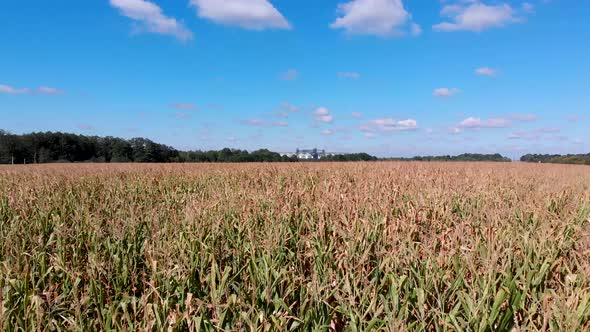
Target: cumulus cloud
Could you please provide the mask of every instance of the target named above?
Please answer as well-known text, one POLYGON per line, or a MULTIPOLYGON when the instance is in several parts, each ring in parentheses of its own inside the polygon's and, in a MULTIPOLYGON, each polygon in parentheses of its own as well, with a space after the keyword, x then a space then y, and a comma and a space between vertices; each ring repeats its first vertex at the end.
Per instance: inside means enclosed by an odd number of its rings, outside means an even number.
POLYGON ((496 71, 488 67, 480 67, 482 68, 477 68, 475 71, 476 74, 480 76, 494 76, 496 75, 496 71))
POLYGON ((315 121, 317 122, 328 123, 332 123, 334 119, 332 115, 322 115, 320 116, 316 116, 315 121))
POLYGON ((49 87, 45 86, 42 86, 36 89, 26 88, 15 88, 11 86, 7 85, 0 85, 0 93, 16 95, 21 94, 37 94, 54 95, 63 94, 63 91, 56 88, 49 87))
POLYGON ((328 109, 324 107, 319 107, 313 113, 315 118, 314 118, 316 122, 327 123, 331 123, 335 120, 334 119, 329 109, 328 109))
POLYGON ((438 88, 434 90, 433 95, 437 97, 450 97, 457 94, 461 92, 461 90, 456 88, 438 88))
POLYGON ((341 72, 337 73, 337 76, 343 78, 357 79, 360 78, 360 74, 355 72, 341 72))
POLYGON ((350 34, 358 34, 384 36, 390 36, 406 34, 408 29, 411 34, 416 35, 420 34, 421 30, 417 24, 411 22, 411 16, 404 7, 402 0, 353 0, 348 2, 339 4, 337 10, 341 16, 329 26, 334 29, 343 29, 350 34))
POLYGON ((583 117, 578 115, 573 115, 569 116, 567 120, 570 122, 575 123, 573 122, 578 122, 583 120, 583 117))
POLYGON ((290 69, 280 75, 281 79, 287 81, 292 81, 297 79, 299 75, 299 73, 297 70, 293 69, 290 69))
POLYGON ((325 115, 329 115, 330 113, 330 112, 327 108, 323 107, 318 107, 314 112, 314 114, 320 116, 325 115))
POLYGON ((353 117, 359 119, 363 117, 363 114, 359 112, 352 112, 351 115, 353 117))
POLYGON ((486 119, 482 119, 478 117, 469 117, 463 120, 456 128, 460 130, 461 129, 470 129, 493 128, 500 128, 511 127, 514 121, 519 122, 533 122, 538 119, 537 115, 533 114, 521 113, 513 113, 505 115, 492 117, 486 119))
POLYGON ((448 4, 443 7, 441 11, 441 16, 448 18, 449 20, 432 26, 435 31, 449 32, 456 31, 473 31, 477 32, 496 27, 502 27, 511 23, 518 22, 519 18, 516 15, 516 11, 509 5, 505 3, 501 3, 493 5, 487 5, 481 1, 477 0, 471 0, 467 1, 462 1, 452 4, 448 4))
POLYGON ((184 111, 196 110, 197 108, 197 106, 195 104, 191 103, 175 103, 170 105, 171 107, 176 109, 179 110, 186 110, 184 111))
POLYGON ((277 29, 291 29, 291 25, 279 11, 267 0, 191 0, 190 4, 197 8, 198 16, 221 24, 239 27, 252 30, 277 29))
POLYGON ((288 126, 288 122, 284 121, 278 121, 273 123, 273 126, 278 127, 286 127, 288 126))
POLYGON ((491 118, 483 120, 480 118, 473 117, 469 117, 461 122, 459 125, 460 128, 476 129, 489 128, 503 128, 510 127, 512 124, 510 120, 503 118, 499 117, 491 118))
POLYGON ((134 20, 137 24, 138 31, 146 31, 154 33, 173 36, 182 41, 190 40, 193 36, 191 31, 187 29, 184 25, 173 18, 164 15, 161 8, 154 3, 144 0, 109 0, 112 7, 117 8, 122 15, 134 20))
POLYGON ((417 121, 413 119, 400 120, 396 120, 392 118, 377 118, 364 123, 360 126, 361 131, 370 132, 378 131, 385 132, 408 131, 415 131, 418 127, 417 121))

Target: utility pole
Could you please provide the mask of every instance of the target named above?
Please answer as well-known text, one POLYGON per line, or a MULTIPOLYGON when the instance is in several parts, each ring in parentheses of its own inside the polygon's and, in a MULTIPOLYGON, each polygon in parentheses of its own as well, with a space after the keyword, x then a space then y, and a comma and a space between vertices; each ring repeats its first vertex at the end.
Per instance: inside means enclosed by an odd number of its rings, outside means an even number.
POLYGON ((12 154, 11 163, 13 166, 14 164, 14 157, 12 154))

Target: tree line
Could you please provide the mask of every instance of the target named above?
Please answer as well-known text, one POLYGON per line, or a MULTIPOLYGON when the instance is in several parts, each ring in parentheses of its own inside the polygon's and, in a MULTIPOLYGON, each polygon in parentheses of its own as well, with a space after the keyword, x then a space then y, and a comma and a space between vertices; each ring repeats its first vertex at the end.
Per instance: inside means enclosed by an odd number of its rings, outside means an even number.
MULTIPOLYGON (((288 157, 266 149, 262 149, 250 152, 243 150, 225 148, 221 150, 201 151, 180 151, 172 147, 154 142, 145 138, 133 138, 128 140, 114 137, 108 137, 88 136, 57 132, 42 132, 19 135, 12 134, 0 129, 0 164, 21 163, 87 162, 140 162, 144 163, 189 162, 296 162, 300 160, 295 156, 288 157)), ((322 158, 321 161, 372 161, 378 159, 365 153, 337 155, 322 158)))
MULTIPOLYGON (((294 162, 301 161, 295 156, 284 156, 278 153, 263 149, 250 152, 245 150, 225 148, 221 150, 201 151, 181 151, 169 146, 157 143, 145 138, 139 138, 125 139, 114 137, 87 136, 60 132, 44 132, 16 135, 0 129, 0 164, 23 163, 84 162, 140 162, 144 163, 189 162, 294 162)), ((478 154, 472 153, 453 156, 448 155, 438 156, 419 156, 408 158, 394 158, 380 159, 365 153, 331 155, 324 157, 319 161, 373 161, 382 160, 405 161, 458 161, 469 162, 478 161, 501 162, 510 162, 511 160, 499 154, 478 154)), ((590 165, 590 154, 562 155, 526 154, 519 159, 523 162, 546 163, 581 164, 590 165)))
POLYGON ((438 156, 417 156, 409 158, 391 158, 387 160, 402 161, 430 161, 453 162, 485 162, 511 162, 511 159, 503 156, 500 154, 480 154, 468 153, 466 154, 462 154, 455 156, 446 155, 438 156))
POLYGON ((590 154, 576 154, 560 155, 552 154, 554 155, 546 154, 528 154, 521 157, 520 161, 524 162, 543 163, 573 164, 590 165, 590 154))
POLYGON ((40 163, 63 162, 168 162, 177 159, 180 153, 172 147, 156 143, 150 140, 142 138, 135 138, 128 140, 112 137, 85 136, 58 132, 44 132, 16 135, 0 130, 0 163, 40 163))

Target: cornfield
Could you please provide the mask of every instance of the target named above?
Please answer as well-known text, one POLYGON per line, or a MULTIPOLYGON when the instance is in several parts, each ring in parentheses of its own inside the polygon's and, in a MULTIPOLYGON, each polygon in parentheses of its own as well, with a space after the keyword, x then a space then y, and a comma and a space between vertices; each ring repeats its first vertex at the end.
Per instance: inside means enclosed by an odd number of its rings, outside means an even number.
POLYGON ((381 163, 98 165, 42 165, 0 167, 0 330, 7 331, 375 331, 590 331, 590 169, 580 166, 474 163, 381 163))

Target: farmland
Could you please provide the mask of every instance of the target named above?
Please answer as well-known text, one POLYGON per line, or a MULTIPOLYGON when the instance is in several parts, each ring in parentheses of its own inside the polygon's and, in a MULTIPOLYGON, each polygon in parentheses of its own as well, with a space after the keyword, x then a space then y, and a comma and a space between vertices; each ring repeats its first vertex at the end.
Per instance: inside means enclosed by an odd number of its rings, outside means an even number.
POLYGON ((95 164, 0 166, 0 331, 60 330, 195 331, 241 330, 276 331, 376 330, 393 331, 581 331, 590 329, 590 169, 580 166, 524 164, 381 162, 376 163, 268 164, 95 164))

